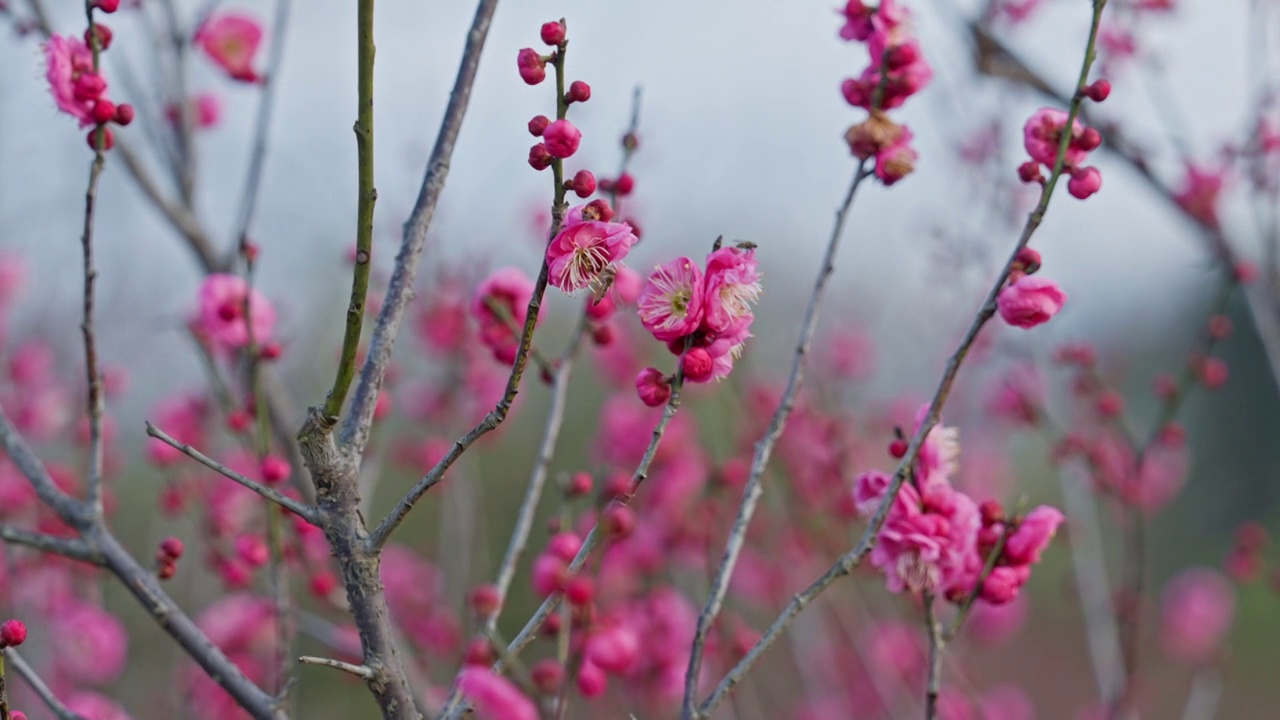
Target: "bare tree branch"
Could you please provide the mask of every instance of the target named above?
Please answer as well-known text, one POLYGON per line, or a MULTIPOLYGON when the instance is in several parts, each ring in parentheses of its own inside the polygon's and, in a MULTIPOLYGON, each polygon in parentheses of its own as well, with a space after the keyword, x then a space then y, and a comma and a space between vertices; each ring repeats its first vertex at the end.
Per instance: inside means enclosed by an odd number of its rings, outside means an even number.
POLYGON ((315 507, 304 504, 283 494, 276 490, 244 476, 210 458, 188 444, 180 442, 147 421, 146 426, 147 434, 178 450, 201 464, 301 517, 314 525, 318 524, 318 514, 315 507))
POLYGON ((834 270, 835 258, 853 200, 863 180, 871 174, 864 159, 856 169, 842 203, 837 211, 835 221, 802 323, 787 384, 767 430, 757 443, 741 501, 705 604, 698 619, 690 657, 686 672, 682 717, 691 718, 696 714, 697 692, 706 640, 722 605, 757 504, 763 493, 763 474, 795 404, 797 395, 803 382, 805 361, 815 330, 827 283, 834 270))
POLYGON ((35 693, 56 716, 60 720, 88 720, 83 716, 70 710, 56 697, 48 686, 13 647, 3 649, 4 659, 9 666, 13 667, 35 693))
POLYGON ((9 543, 21 545, 46 553, 54 554, 94 565, 103 566, 106 562, 95 550, 81 539, 60 537, 31 531, 16 527, 7 523, 0 523, 0 538, 9 543))

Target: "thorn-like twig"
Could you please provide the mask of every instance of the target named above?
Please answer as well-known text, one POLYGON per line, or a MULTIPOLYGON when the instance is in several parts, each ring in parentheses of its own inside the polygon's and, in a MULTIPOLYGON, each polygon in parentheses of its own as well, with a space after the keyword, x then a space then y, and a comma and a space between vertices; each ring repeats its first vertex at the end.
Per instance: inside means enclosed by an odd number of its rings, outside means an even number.
POLYGON ((364 665, 356 665, 335 659, 310 656, 299 656, 298 661, 303 664, 318 665, 337 669, 351 674, 366 680, 372 678, 374 674, 370 668, 364 665))

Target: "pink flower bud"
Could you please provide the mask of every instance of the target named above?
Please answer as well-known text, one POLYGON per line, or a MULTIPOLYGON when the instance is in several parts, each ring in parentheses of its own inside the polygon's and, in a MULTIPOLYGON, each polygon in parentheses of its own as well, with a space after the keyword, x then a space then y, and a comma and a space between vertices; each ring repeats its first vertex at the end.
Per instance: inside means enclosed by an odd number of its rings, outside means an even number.
POLYGON ((626 196, 631 194, 634 189, 634 178, 628 173, 623 172, 613 183, 613 191, 620 196, 626 196))
POLYGON ((90 100, 97 100, 106 91, 106 83, 99 73, 93 72, 85 72, 78 77, 74 82, 73 90, 74 96, 77 100, 85 101, 90 100))
POLYGON ((105 25, 101 23, 95 23, 92 35, 89 29, 86 29, 83 36, 86 45, 91 46, 93 35, 97 36, 99 50, 104 51, 108 49, 113 38, 113 32, 105 25))
POLYGON ((553 159, 547 147, 544 143, 537 143, 530 148, 528 159, 529 165, 534 169, 540 171, 550 167, 553 159))
POLYGON ((1094 194, 1101 188, 1102 182, 1101 174, 1095 167, 1082 167, 1073 171, 1067 188, 1072 196, 1082 200, 1086 199, 1094 194))
POLYGON ((1104 101, 1109 97, 1111 90, 1111 86, 1110 82, 1104 79, 1100 79, 1085 88, 1084 94, 1091 100, 1099 103, 1104 101))
POLYGON ((91 116, 94 122, 100 125, 109 122, 114 118, 116 111, 116 107, 114 103, 106 99, 100 99, 95 103, 91 112, 91 116))
POLYGON ((1209 661, 1220 646, 1231 626, 1235 603, 1234 594, 1227 580, 1219 573, 1208 568, 1191 568, 1176 576, 1166 587, 1162 596, 1161 625, 1160 641, 1167 653, 1177 659, 1193 663, 1209 661))
POLYGON ((24 643, 27 636, 27 630, 24 623, 15 619, 10 619, 0 625, 0 647, 15 647, 24 643))
POLYGON ((268 455, 261 461, 261 474, 264 482, 272 485, 277 484, 287 479, 292 471, 288 461, 277 455, 268 455))
POLYGON ((1102 137, 1099 131, 1092 127, 1085 127, 1072 142, 1072 147, 1087 152, 1097 149, 1102 143, 1102 137))
POLYGON ((483 584, 472 589, 468 596, 468 600, 472 611, 477 617, 486 619, 497 613, 501 605, 497 587, 491 584, 483 584))
POLYGON ((577 172, 571 180, 572 189, 577 196, 581 198, 586 198, 595 192, 597 185, 595 175, 588 170, 583 169, 577 172))
POLYGON ((666 377, 656 368, 648 367, 641 371, 636 377, 636 386, 638 394, 643 403, 650 407, 656 407, 664 404, 670 399, 671 389, 666 377))
POLYGON ((1226 362, 1219 358, 1206 358, 1197 369, 1197 374, 1201 383, 1209 390, 1216 390, 1223 386, 1228 378, 1228 367, 1226 362))
POLYGON ((1229 337, 1233 330, 1233 324, 1230 318, 1224 315, 1216 314, 1209 319, 1208 326, 1209 335, 1215 340, 1223 340, 1229 337))
POLYGON ((565 25, 557 21, 550 21, 545 23, 541 26, 540 35, 543 42, 548 45, 557 46, 565 41, 566 33, 565 25))
POLYGON ((532 570, 532 586, 536 594, 540 597, 546 597, 562 588, 568 573, 567 564, 565 560, 550 554, 542 554, 535 559, 532 570))
POLYGON ((123 103, 115 107, 115 113, 112 119, 115 123, 121 126, 127 126, 132 122, 135 116, 135 111, 133 106, 127 103, 123 103))
POLYGON ((1040 276, 1023 276, 1002 290, 997 301, 997 306, 1000 316, 1010 325, 1026 329, 1045 323, 1061 310, 1067 298, 1066 294, 1054 283, 1040 276))
POLYGON ((536 85, 542 82, 546 78, 545 62, 540 54, 532 48, 524 48, 519 51, 517 61, 519 74, 524 82, 529 85, 536 85))
POLYGON ((577 685, 580 693, 586 698, 593 698, 601 696, 607 688, 607 679, 603 670, 592 662, 582 662, 577 679, 577 685))
POLYGON ((569 103, 584 102, 590 99, 591 95, 591 88, 586 82, 580 81, 573 81, 570 86, 566 94, 566 99, 569 103))
POLYGON ((706 349, 694 347, 684 354, 681 359, 681 367, 685 378, 692 382, 706 382, 710 379, 714 370, 714 360, 706 349))
POLYGON ((575 533, 569 532, 562 532, 555 535, 548 541, 547 552, 562 559, 566 562, 571 562, 575 557, 581 548, 582 544, 581 540, 575 533))
POLYGON ((565 668, 556 658, 545 658, 536 662, 530 669, 530 673, 532 681, 537 690, 547 695, 553 695, 558 692, 565 679, 565 668))
POLYGON ((1115 390, 1109 390, 1099 395, 1096 401, 1096 410, 1101 417, 1108 419, 1119 417, 1123 413, 1125 406, 1125 402, 1123 396, 1115 390))
POLYGON ((173 559, 179 559, 183 554, 185 549, 184 544, 179 538, 170 536, 165 538, 159 545, 159 552, 166 557, 173 559))
POLYGON ((565 491, 569 497, 580 497, 590 493, 594 483, 591 474, 586 472, 578 472, 571 477, 565 491))
POLYGON ((608 201, 602 198, 599 198, 588 203, 583 212, 584 219, 595 219, 604 222, 610 222, 614 216, 614 211, 608 201))
POLYGON ((1016 255, 1014 263, 1014 269, 1018 270, 1027 275, 1033 274, 1040 269, 1042 261, 1042 257, 1040 253, 1034 249, 1029 247, 1023 247, 1016 255))
POLYGON ((621 540, 630 536, 634 530, 636 522, 635 513, 629 508, 622 505, 612 505, 604 511, 602 518, 602 526, 609 537, 615 540, 621 540))
POLYGON ((545 130, 543 134, 544 141, 547 150, 552 157, 562 159, 572 156, 578 149, 581 139, 581 132, 567 120, 555 120, 545 130))
POLYGON ((530 134, 536 137, 542 136, 546 128, 551 122, 549 118, 544 115, 538 115, 529 120, 527 128, 530 134))
POLYGON ((984 581, 981 591, 981 599, 992 605, 1002 605, 1012 601, 1017 595, 1019 584, 1012 571, 1006 567, 995 567, 984 581))
POLYGON ((111 130, 105 127, 101 127, 89 131, 86 140, 90 148, 96 151, 98 148, 98 132, 102 132, 102 148, 103 152, 111 150, 114 145, 114 136, 111 130))
POLYGON ((269 559, 269 552, 266 544, 261 536, 254 534, 246 534, 238 537, 235 542, 235 547, 238 557, 247 565, 254 568, 264 567, 269 559))
POLYGON ((565 584, 565 597, 572 607, 581 608, 588 606, 595 599, 595 585, 591 578, 583 576, 575 576, 565 584))
POLYGON ((1041 170, 1041 166, 1039 162, 1033 160, 1022 163, 1018 168, 1018 174, 1021 181, 1025 183, 1042 182, 1044 179, 1041 170))
POLYGON ((116 12, 120 5, 120 0, 93 0, 92 6, 105 13, 110 14, 116 12))
POLYGON ((586 656, 589 662, 608 672, 616 674, 625 674, 633 667, 640 653, 640 641, 634 627, 624 624, 619 624, 591 636, 586 643, 586 656))

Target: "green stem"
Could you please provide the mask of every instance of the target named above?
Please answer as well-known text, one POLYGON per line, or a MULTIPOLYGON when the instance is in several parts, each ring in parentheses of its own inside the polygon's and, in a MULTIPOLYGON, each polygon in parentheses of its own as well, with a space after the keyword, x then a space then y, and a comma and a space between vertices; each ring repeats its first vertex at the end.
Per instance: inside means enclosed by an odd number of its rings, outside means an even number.
POLYGON ((373 118, 373 73, 375 50, 373 30, 374 18, 374 0, 358 0, 358 114, 354 129, 357 142, 358 164, 358 196, 357 247, 353 280, 339 365, 334 382, 323 407, 323 415, 336 421, 340 414, 356 370, 356 357, 362 333, 365 305, 370 279, 374 207, 378 194, 374 185, 373 118))

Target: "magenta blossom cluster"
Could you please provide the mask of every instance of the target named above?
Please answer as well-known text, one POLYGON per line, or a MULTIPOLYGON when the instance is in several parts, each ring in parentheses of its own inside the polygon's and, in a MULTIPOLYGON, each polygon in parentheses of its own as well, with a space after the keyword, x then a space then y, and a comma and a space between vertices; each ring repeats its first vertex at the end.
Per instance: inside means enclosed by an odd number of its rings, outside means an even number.
MULTIPOLYGON (((1011 602, 1030 577, 1030 571, 1064 519, 1061 512, 1051 507, 1040 506, 1021 518, 1006 518, 998 502, 991 499, 980 506, 968 495, 952 487, 951 476, 956 472, 959 449, 957 430, 939 424, 930 431, 917 459, 912 481, 901 486, 870 556, 872 564, 885 574, 887 587, 892 592, 928 593, 942 596, 959 605, 973 595, 994 606, 1011 602), (991 571, 984 576, 984 567, 999 547, 999 554, 991 571)), ((881 471, 868 471, 856 478, 853 501, 860 515, 871 517, 885 498, 894 477, 881 471)), ((927 412, 927 406, 920 411, 917 426, 927 412)))
MULTIPOLYGON (((1030 117, 1024 127, 1024 146, 1031 159, 1020 166, 1017 172, 1024 183, 1043 183, 1047 181, 1042 173, 1042 167, 1052 172, 1055 167, 1069 116, 1066 111, 1050 108, 1041 108, 1030 117)), ((1094 128, 1084 126, 1078 118, 1072 120, 1067 147, 1063 159, 1063 172, 1069 175, 1068 189, 1071 195, 1079 199, 1086 199, 1101 189, 1101 173, 1096 168, 1084 166, 1089 153, 1098 148, 1102 142, 1101 134, 1094 128)), ((1107 81, 1099 80, 1092 88, 1107 81)), ((1096 94, 1105 97, 1101 92, 1096 94)))
POLYGON ((57 109, 79 120, 80 128, 93 127, 87 138, 90 147, 97 150, 99 133, 103 150, 110 149, 114 144, 114 137, 107 125, 111 123, 123 126, 132 122, 135 114, 134 108, 126 103, 117 105, 107 97, 108 82, 96 66, 95 55, 91 42, 96 42, 98 51, 105 51, 110 45, 112 34, 108 26, 96 24, 85 32, 84 39, 52 34, 44 45, 46 75, 57 109))
POLYGON ((909 129, 888 119, 883 111, 900 107, 912 96, 924 88, 932 78, 933 72, 909 26, 910 12, 893 0, 882 0, 878 6, 868 6, 861 0, 850 0, 841 12, 846 22, 839 34, 844 40, 867 43, 869 64, 859 77, 845 79, 841 88, 843 96, 853 106, 867 109, 872 114, 868 120, 850 128, 846 135, 852 153, 861 160, 875 158, 875 174, 887 187, 913 171, 918 154, 910 145, 913 136, 909 129))
POLYGON ((518 268, 503 268, 490 275, 478 285, 471 302, 471 312, 479 325, 479 341, 492 352, 494 358, 504 364, 512 364, 517 354, 521 331, 527 317, 527 307, 535 289, 535 283, 518 268))
MULTIPOLYGON (((643 325, 657 340, 667 343, 672 352, 679 355, 684 378, 699 383, 726 377, 739 357, 754 320, 752 308, 760 293, 758 265, 751 245, 715 248, 707 257, 705 269, 689 257, 678 257, 656 268, 647 279, 638 299, 638 313, 643 325)), ((645 368, 635 380, 640 397, 648 405, 655 406, 664 403, 670 394, 667 378, 655 368, 645 368)))

